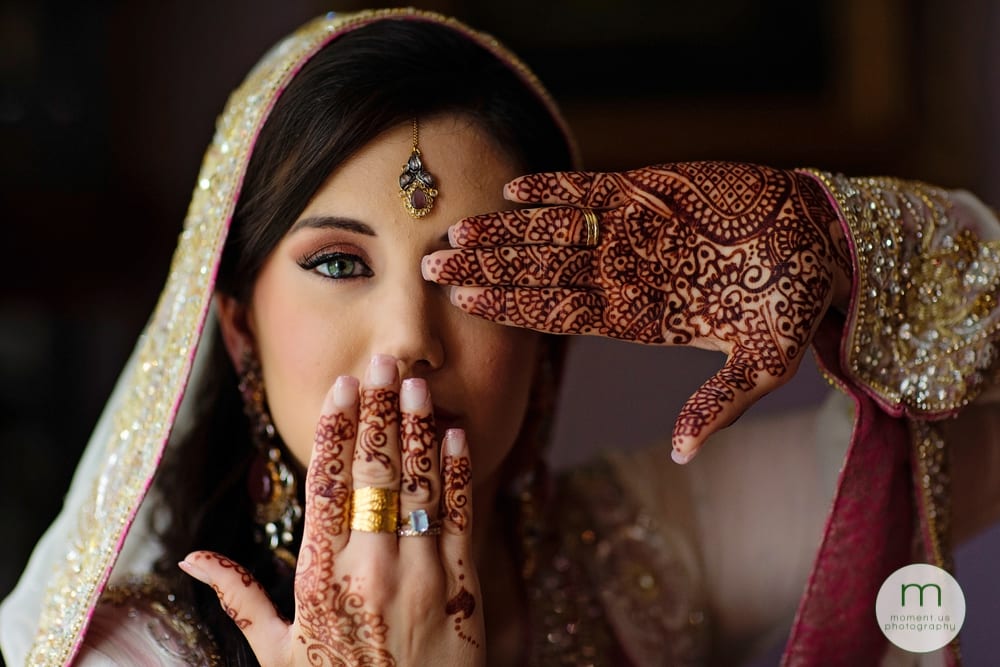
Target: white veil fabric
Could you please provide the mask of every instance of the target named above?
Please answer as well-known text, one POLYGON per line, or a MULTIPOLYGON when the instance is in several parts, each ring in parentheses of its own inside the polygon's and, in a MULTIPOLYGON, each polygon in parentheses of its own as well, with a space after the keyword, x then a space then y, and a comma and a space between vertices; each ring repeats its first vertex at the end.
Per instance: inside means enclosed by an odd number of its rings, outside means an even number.
POLYGON ((197 386, 200 360, 206 358, 205 331, 214 325, 211 304, 219 261, 253 147, 270 111, 286 86, 308 60, 336 37, 373 22, 384 20, 417 20, 442 24, 470 38, 513 69, 538 96, 569 139, 568 127, 548 94, 524 64, 491 37, 441 15, 412 9, 388 9, 346 14, 331 13, 311 21, 268 52, 229 99, 205 156, 164 290, 149 321, 119 379, 81 459, 62 510, 35 549, 19 583, 0 608, 0 645, 8 665, 69 665, 79 649, 96 604, 112 576, 118 572, 141 571, 157 556, 157 544, 147 533, 148 493, 170 437, 182 429, 192 400, 184 401, 187 388, 197 386))

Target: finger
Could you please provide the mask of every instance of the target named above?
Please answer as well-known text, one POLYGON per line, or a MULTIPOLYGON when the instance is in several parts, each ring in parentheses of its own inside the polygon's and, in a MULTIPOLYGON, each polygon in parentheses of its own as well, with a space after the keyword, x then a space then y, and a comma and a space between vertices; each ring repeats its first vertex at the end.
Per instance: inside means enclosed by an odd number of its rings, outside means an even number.
MULTIPOLYGON (((400 397, 401 425, 402 469, 400 492, 400 519, 410 530, 422 531, 438 523, 440 510, 440 452, 437 445, 432 404, 426 381, 420 378, 409 378, 403 381, 400 397)), ((436 540, 429 536, 401 536, 399 546, 401 553, 433 555, 436 551, 436 540)))
POLYGON ((441 250, 425 257, 422 262, 422 273, 425 279, 442 284, 473 286, 510 286, 537 287, 541 286, 590 287, 594 285, 594 256, 592 250, 544 245, 527 246, 476 249, 466 250, 441 250))
POLYGON ((624 179, 618 173, 588 172, 575 172, 547 172, 525 175, 511 181, 504 187, 504 196, 510 201, 533 204, 559 204, 597 208, 614 208, 625 202, 627 189, 624 179))
POLYGON ((372 359, 362 384, 358 431, 352 466, 352 482, 353 486, 350 542, 374 547, 381 557, 395 551, 398 514, 398 494, 400 483, 399 398, 399 375, 396 358, 377 353, 372 359), (376 496, 365 501, 357 492, 368 487, 392 491, 391 497, 376 496), (373 502, 377 505, 365 507, 366 502, 373 502), (386 502, 391 504, 387 507, 380 506, 386 502))
POLYGON ((459 556, 464 555, 470 544, 472 521, 471 486, 471 460, 464 430, 455 428, 447 431, 444 439, 441 465, 443 488, 441 502, 442 521, 443 525, 442 546, 447 552, 459 556))
POLYGON ((443 530, 441 538, 441 557, 448 583, 448 599, 445 605, 445 613, 453 620, 454 630, 458 636, 471 646, 478 649, 483 643, 483 630, 481 596, 478 578, 471 558, 472 514, 471 482, 472 478, 470 453, 464 430, 460 429, 449 429, 444 437, 442 463, 443 493, 442 498, 443 530))
POLYGON ((559 288, 514 288, 452 287, 451 292, 451 302, 455 305, 469 313, 497 323, 522 327, 549 333, 569 334, 609 335, 602 320, 607 298, 599 291, 559 288))
POLYGON ((207 551, 198 551, 187 555, 178 565, 185 572, 199 581, 213 588, 223 609, 245 636, 260 664, 276 664, 280 657, 288 654, 290 639, 289 624, 281 618, 265 591, 247 569, 220 554, 207 551))
POLYGON ((682 408, 675 423, 672 440, 672 459, 678 463, 687 463, 693 458, 709 436, 734 422, 759 399, 786 382, 794 370, 779 378, 759 369, 757 360, 742 348, 734 347, 723 368, 701 386, 682 408))
POLYGON ((350 467, 357 430, 358 410, 358 379, 348 376, 342 376, 337 378, 324 400, 321 416, 316 428, 313 449, 306 477, 306 499, 302 546, 300 550, 300 560, 306 552, 321 563, 332 562, 333 555, 343 549, 349 537, 348 525, 351 483, 350 467))
POLYGON ((591 245, 592 233, 588 228, 583 208, 569 206, 550 206, 540 208, 518 209, 468 217, 460 220, 449 228, 449 241, 453 247, 491 247, 528 244, 535 245, 545 244, 563 246, 591 245))
POLYGON ((354 453, 352 477, 354 489, 372 486, 398 490, 400 469, 398 412, 399 408, 399 380, 397 364, 393 356, 378 354, 373 356, 362 387, 358 434, 354 453))

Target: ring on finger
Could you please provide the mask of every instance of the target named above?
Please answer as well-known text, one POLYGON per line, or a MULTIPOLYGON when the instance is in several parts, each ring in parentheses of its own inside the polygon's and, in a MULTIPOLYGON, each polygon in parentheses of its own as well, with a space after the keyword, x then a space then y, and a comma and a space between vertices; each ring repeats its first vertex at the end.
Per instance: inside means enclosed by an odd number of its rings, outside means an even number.
POLYGON ((395 490, 376 487, 363 487, 353 490, 351 498, 350 521, 350 528, 354 531, 377 533, 395 533, 398 524, 399 510, 399 492, 395 490))
POLYGON ((594 210, 590 208, 583 208, 582 211, 586 225, 586 239, 585 244, 588 246, 596 246, 599 240, 600 232, 598 216, 594 210))
POLYGON ((440 521, 430 521, 426 511, 422 509, 417 509, 410 513, 405 523, 399 526, 396 531, 397 536, 402 537, 435 536, 441 534, 441 525, 440 521))

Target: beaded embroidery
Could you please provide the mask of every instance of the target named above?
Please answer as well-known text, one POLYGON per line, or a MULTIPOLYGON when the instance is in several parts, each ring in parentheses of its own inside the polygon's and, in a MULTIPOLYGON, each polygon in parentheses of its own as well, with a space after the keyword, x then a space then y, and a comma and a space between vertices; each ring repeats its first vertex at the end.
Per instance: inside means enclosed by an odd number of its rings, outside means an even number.
POLYGON ((997 357, 995 339, 1000 327, 1000 308, 996 308, 1000 287, 1000 243, 981 243, 970 230, 958 227, 947 192, 921 183, 885 178, 852 178, 813 171, 808 172, 823 183, 835 200, 846 221, 853 240, 858 289, 844 344, 846 368, 855 379, 870 388, 893 415, 905 411, 931 416, 953 412, 975 398, 988 380, 997 357))
POLYGON ((706 663, 708 628, 705 611, 699 607, 690 574, 675 553, 673 544, 652 518, 638 510, 607 463, 600 461, 568 473, 562 480, 547 516, 549 523, 536 553, 537 570, 527 579, 528 603, 533 619, 533 629, 531 665, 622 665, 631 661, 644 665, 701 665, 706 663))

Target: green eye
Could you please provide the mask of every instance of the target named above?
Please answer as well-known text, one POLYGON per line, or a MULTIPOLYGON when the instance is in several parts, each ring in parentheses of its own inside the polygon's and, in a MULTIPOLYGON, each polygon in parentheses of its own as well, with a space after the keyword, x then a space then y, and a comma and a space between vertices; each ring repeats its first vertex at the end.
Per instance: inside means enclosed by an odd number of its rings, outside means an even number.
POLYGON ((323 276, 333 279, 348 279, 362 277, 367 277, 373 275, 371 270, 360 257, 342 253, 328 253, 300 262, 303 268, 316 271, 323 276))
POLYGON ((360 266, 360 263, 351 258, 345 257, 337 257, 318 265, 317 270, 322 274, 332 278, 338 278, 353 277, 357 275, 357 270, 360 266))

